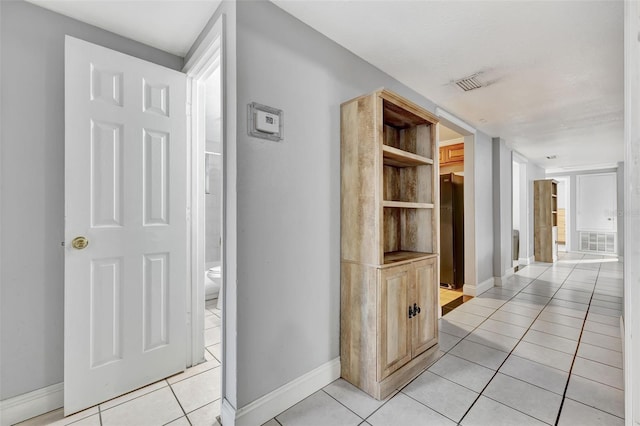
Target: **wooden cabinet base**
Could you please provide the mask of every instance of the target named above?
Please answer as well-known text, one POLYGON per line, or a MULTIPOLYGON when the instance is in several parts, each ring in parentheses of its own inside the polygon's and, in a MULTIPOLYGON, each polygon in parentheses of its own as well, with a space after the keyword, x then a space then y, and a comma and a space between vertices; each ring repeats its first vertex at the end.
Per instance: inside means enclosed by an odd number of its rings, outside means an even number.
POLYGON ((443 355, 439 350, 439 345, 436 345, 416 357, 401 368, 380 382, 363 382, 359 383, 352 377, 347 376, 350 373, 343 368, 342 374, 342 378, 358 387, 373 397, 379 400, 383 400, 393 393, 394 391, 403 387, 423 372, 443 355))
POLYGON ((407 384, 439 359, 442 354, 439 350, 439 345, 436 345, 416 357, 403 367, 379 383, 377 387, 377 395, 370 394, 379 400, 387 398, 391 393, 407 384))
POLYGON ((341 374, 343 378, 378 399, 384 398, 399 386, 412 379, 434 361, 432 354, 437 352, 438 345, 437 272, 437 257, 431 255, 413 262, 384 267, 364 265, 343 261, 341 268, 341 374))

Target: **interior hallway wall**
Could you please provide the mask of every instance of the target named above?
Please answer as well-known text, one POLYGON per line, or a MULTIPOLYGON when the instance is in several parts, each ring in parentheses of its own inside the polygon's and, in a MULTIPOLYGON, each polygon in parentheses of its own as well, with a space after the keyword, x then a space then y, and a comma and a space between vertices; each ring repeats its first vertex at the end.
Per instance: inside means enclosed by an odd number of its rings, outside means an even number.
MULTIPOLYGON (((340 103, 385 86, 434 112, 435 105, 269 2, 237 2, 238 47, 238 283, 238 406, 242 407, 294 379, 339 356, 340 246, 340 103), (246 111, 249 102, 256 102, 284 110, 284 141, 272 142, 247 136, 246 111)), ((481 212, 477 215, 491 224, 491 171, 480 167, 478 187, 490 194, 480 198, 481 212)), ((478 135, 480 164, 491 163, 491 141, 488 136, 478 135)), ((479 254, 482 268, 492 257, 492 238, 489 230, 489 248, 479 254)))
POLYGON ((530 160, 527 164, 527 188, 528 206, 527 211, 529 228, 528 231, 527 257, 530 261, 534 262, 534 181, 536 180, 545 179, 545 170, 532 162, 530 160))
POLYGON ((63 312, 64 290, 63 282, 64 192, 64 38, 66 34, 174 69, 182 69, 184 59, 22 1, 0 1, 1 106, 0 181, 1 231, 0 284, 0 400, 63 382, 63 312))
POLYGON ((494 253, 493 264, 493 273, 495 277, 501 278, 513 272, 512 257, 512 232, 513 228, 512 219, 512 211, 513 184, 512 169, 513 164, 512 151, 507 146, 504 140, 500 138, 492 138, 493 170, 493 220, 494 232, 493 249, 494 253))
POLYGON ((481 132, 477 132, 475 136, 475 142, 473 150, 475 169, 474 167, 475 187, 475 215, 477 270, 477 280, 476 284, 480 284, 494 277, 493 270, 494 244, 494 228, 493 217, 494 213, 493 196, 493 180, 492 141, 491 137, 481 132))

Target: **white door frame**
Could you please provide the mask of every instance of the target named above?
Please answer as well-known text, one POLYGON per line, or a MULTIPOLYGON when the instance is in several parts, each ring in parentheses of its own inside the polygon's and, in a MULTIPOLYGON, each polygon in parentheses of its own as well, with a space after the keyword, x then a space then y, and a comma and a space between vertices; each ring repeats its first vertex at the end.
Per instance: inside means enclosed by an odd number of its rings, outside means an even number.
POLYGON ((638 36, 640 29, 640 5, 638 1, 624 1, 624 56, 625 62, 624 85, 624 138, 625 144, 624 175, 624 228, 627 236, 624 240, 624 254, 628 261, 624 263, 624 337, 625 425, 640 425, 640 398, 638 397, 640 384, 640 369, 636 360, 640 353, 640 339, 638 335, 640 328, 640 315, 634 311, 640 306, 640 266, 636 260, 640 252, 640 240, 636 237, 640 227, 640 217, 637 213, 640 209, 640 196, 637 189, 640 183, 640 168, 638 164, 640 157, 640 147, 637 142, 640 136, 640 47, 638 36))
MULTIPOLYGON (((190 171, 188 187, 190 216, 189 253, 188 260, 190 273, 188 278, 190 283, 187 287, 187 366, 192 366, 204 361, 203 355, 204 343, 204 302, 205 296, 203 278, 205 262, 205 219, 204 186, 205 136, 204 83, 217 67, 221 67, 221 93, 224 100, 224 75, 222 67, 224 26, 222 17, 219 17, 183 68, 183 72, 187 75, 187 104, 190 171)), ((223 225, 222 230, 222 265, 224 265, 225 243, 225 230, 223 225)), ((221 267, 222 289, 221 294, 223 294, 226 281, 226 269, 221 267)), ((223 204, 222 211, 222 222, 224 225, 225 209, 223 204)), ((225 188, 225 174, 223 170, 223 192, 225 188)))
POLYGON ((531 228, 529 213, 531 207, 529 203, 531 190, 529 187, 528 176, 528 160, 516 151, 513 150, 512 161, 518 164, 520 173, 519 180, 519 200, 512 199, 512 203, 519 202, 519 218, 520 234, 519 256, 518 263, 522 263, 529 264, 533 262, 533 256, 529 253, 530 237, 530 226, 531 228))

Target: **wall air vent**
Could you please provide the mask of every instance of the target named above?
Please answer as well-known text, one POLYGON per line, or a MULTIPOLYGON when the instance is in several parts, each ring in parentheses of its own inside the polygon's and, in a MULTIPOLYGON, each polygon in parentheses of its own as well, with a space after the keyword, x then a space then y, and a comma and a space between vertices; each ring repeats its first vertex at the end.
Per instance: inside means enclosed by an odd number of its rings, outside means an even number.
POLYGON ((464 91, 469 91, 474 90, 480 88, 484 86, 478 79, 480 74, 477 73, 470 76, 454 81, 455 84, 464 91))

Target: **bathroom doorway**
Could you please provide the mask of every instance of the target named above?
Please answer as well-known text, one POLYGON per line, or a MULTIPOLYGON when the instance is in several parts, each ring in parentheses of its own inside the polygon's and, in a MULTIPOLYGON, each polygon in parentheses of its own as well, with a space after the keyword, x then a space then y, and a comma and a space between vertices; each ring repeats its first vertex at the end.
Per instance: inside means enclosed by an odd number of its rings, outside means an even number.
POLYGON ((221 95, 221 79, 219 61, 210 75, 205 79, 204 86, 205 109, 204 184, 203 193, 205 240, 203 281, 205 302, 204 341, 205 350, 219 361, 221 360, 221 319, 222 297, 221 293, 222 283, 222 243, 223 187, 222 183, 223 171, 223 145, 221 95))
POLYGON ((190 388, 207 419, 214 419, 220 415, 224 385, 222 378, 224 352, 223 348, 225 315, 223 296, 227 270, 223 266, 227 260, 225 240, 226 172, 225 163, 226 141, 224 105, 225 94, 224 83, 223 20, 219 16, 209 29, 201 42, 187 61, 183 70, 188 76, 191 151, 190 214, 191 219, 190 254, 190 339, 188 347, 188 368, 185 375, 194 381, 194 387, 190 388))

